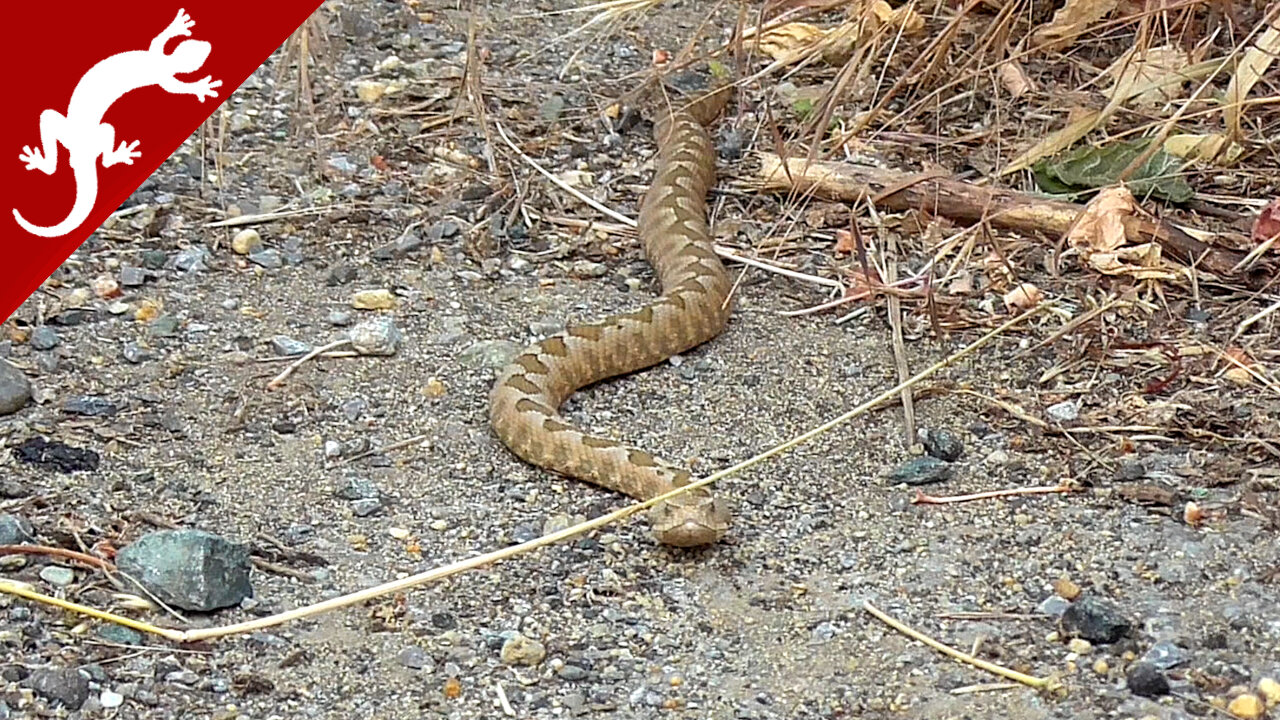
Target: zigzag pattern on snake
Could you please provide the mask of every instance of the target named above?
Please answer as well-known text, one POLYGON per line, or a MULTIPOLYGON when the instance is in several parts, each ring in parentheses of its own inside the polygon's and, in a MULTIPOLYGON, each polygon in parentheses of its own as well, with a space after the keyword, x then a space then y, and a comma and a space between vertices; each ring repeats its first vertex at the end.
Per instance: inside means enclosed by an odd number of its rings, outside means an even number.
MULTIPOLYGON (((663 295, 636 311, 610 316, 592 324, 574 325, 529 347, 502 372, 490 395, 490 423, 497 437, 520 458, 534 465, 645 500, 689 482, 690 472, 673 466, 640 449, 586 433, 568 423, 557 410, 571 393, 604 379, 650 367, 713 338, 723 330, 729 317, 730 277, 715 254, 707 218, 706 194, 715 180, 715 152, 705 125, 721 111, 731 90, 726 87, 682 107, 667 102, 653 129, 658 148, 655 176, 640 206, 638 232, 646 257, 660 278, 663 295)), ((668 545, 693 546, 714 543, 725 534, 730 519, 728 509, 704 487, 655 506, 649 515, 655 538, 668 545)))

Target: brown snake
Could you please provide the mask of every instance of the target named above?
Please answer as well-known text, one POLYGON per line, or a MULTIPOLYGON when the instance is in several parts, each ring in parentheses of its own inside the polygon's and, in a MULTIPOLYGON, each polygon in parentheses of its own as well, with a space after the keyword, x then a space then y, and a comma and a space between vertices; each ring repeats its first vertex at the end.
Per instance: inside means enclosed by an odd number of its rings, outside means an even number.
MULTIPOLYGON (((714 251, 707 216, 706 194, 715 179, 715 151, 705 127, 722 109, 732 89, 726 86, 687 105, 672 106, 655 121, 654 134, 659 148, 654 178, 640 206, 638 233, 646 255, 661 281, 663 295, 637 311, 610 316, 592 324, 574 325, 531 346, 505 368, 491 392, 490 422, 498 438, 519 457, 534 465, 645 500, 690 482, 690 472, 672 466, 639 449, 583 432, 566 422, 557 409, 572 392, 604 379, 649 367, 716 337, 728 323, 731 280, 714 251)), ((728 531, 729 512, 723 503, 701 488, 656 505, 649 515, 655 538, 668 546, 693 546, 714 543, 728 531)))

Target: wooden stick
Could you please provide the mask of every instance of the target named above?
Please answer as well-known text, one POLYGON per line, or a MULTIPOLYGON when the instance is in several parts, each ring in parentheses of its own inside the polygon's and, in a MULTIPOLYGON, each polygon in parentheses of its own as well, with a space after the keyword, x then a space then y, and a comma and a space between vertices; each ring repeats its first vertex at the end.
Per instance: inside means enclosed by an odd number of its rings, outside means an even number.
MULTIPOLYGON (((774 153, 761 152, 759 174, 752 184, 765 191, 812 191, 819 196, 852 203, 864 197, 877 196, 879 206, 897 211, 920 208, 958 221, 973 222, 987 221, 995 226, 1030 235, 1041 234, 1057 239, 1069 231, 1084 205, 1042 198, 1006 189, 985 187, 947 178, 925 177, 916 182, 904 182, 912 175, 859 164, 825 161, 807 162, 800 158, 783 159, 774 153), (880 196, 883 191, 895 188, 895 192, 880 196)), ((1237 269, 1246 256, 1243 252, 1208 245, 1167 222, 1134 216, 1124 220, 1126 236, 1133 243, 1155 242, 1177 259, 1223 277, 1241 280, 1251 287, 1262 287, 1276 272, 1277 261, 1256 265, 1244 271, 1237 269)))

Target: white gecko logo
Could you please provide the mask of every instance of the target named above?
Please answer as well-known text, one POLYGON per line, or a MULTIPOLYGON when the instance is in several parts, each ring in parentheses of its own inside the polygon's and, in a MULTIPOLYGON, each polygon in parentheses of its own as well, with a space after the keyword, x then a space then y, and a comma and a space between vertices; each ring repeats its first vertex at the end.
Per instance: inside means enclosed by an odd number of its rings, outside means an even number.
POLYGON ((104 169, 120 163, 130 165, 142 155, 137 150, 139 141, 122 142, 115 149, 115 128, 101 120, 115 100, 135 89, 155 85, 172 94, 192 94, 203 104, 206 97, 215 98, 222 83, 208 76, 195 82, 178 81, 175 76, 198 71, 210 54, 211 43, 188 39, 179 43, 171 54, 165 54, 164 46, 172 37, 190 36, 194 21, 181 9, 167 28, 153 39, 148 49, 122 52, 98 62, 83 75, 72 93, 66 116, 52 109, 43 110, 39 119, 41 148, 23 147, 19 160, 25 163, 27 170, 38 170, 50 176, 57 170, 57 143, 61 143, 69 152, 68 166, 72 169, 76 185, 75 201, 67 218, 52 227, 37 226, 26 220, 14 209, 14 218, 28 233, 43 237, 60 237, 79 227, 91 213, 96 202, 98 187, 96 164, 100 157, 104 169))

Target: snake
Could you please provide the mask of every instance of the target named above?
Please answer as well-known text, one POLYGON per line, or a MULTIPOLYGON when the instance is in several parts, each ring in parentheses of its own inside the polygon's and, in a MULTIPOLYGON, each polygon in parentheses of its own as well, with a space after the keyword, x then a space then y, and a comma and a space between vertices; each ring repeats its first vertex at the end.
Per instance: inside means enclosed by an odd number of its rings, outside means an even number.
MULTIPOLYGON (((725 330, 731 311, 731 278, 715 253, 707 213, 707 193, 716 180, 715 150, 707 128, 726 103, 732 87, 727 85, 685 103, 667 95, 653 126, 657 148, 654 177, 640 204, 637 231, 646 258, 660 281, 661 295, 638 309, 584 324, 574 324, 529 346, 501 371, 490 393, 489 420, 495 436, 526 463, 645 501, 691 482, 691 473, 638 448, 578 429, 558 412, 563 402, 572 394, 599 381, 649 368, 710 340, 725 330)), ((702 486, 658 503, 647 512, 653 536, 660 543, 680 548, 714 544, 727 533, 731 513, 724 502, 702 486)))

